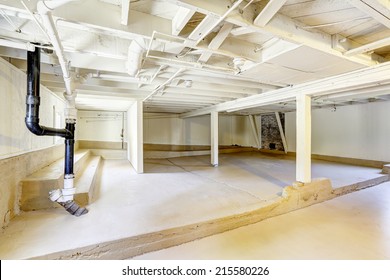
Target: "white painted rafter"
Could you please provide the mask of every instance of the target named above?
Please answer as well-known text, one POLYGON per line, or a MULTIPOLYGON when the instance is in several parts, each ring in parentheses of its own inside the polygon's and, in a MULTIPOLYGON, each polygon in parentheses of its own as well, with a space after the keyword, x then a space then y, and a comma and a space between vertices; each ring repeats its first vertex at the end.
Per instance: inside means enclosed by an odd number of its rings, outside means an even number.
POLYGON ((360 54, 372 51, 380 48, 385 47, 390 45, 390 37, 386 38, 369 43, 355 48, 353 48, 345 52, 344 55, 348 56, 360 54))
MULTIPOLYGON (((211 41, 208 46, 209 49, 213 50, 217 50, 222 44, 228 36, 233 27, 233 24, 229 23, 225 23, 221 28, 217 34, 211 41)), ((199 57, 198 61, 201 62, 206 63, 212 55, 212 51, 206 51, 199 57)))
POLYGON ((121 0, 121 24, 124 25, 128 25, 128 21, 130 9, 130 0, 121 0))
MULTIPOLYGON (((256 8, 251 5, 244 11, 244 15, 237 13, 230 13, 224 20, 240 27, 243 27, 251 31, 274 36, 293 43, 300 44, 319 50, 325 53, 340 57, 352 62, 367 66, 371 66, 377 64, 377 60, 373 59, 373 56, 365 55, 347 57, 340 51, 332 48, 332 36, 329 34, 319 30, 314 30, 309 28, 304 24, 279 13, 275 14, 271 20, 266 26, 262 27, 254 24, 245 18, 245 14, 253 15, 256 14, 256 8)), ((217 0, 213 1, 199 0, 167 0, 173 2, 180 6, 201 11, 203 13, 222 17, 226 11, 225 7, 230 5, 229 0, 217 0)), ((379 57, 374 57, 376 59, 382 59, 379 57)))
POLYGON ((256 18, 255 17, 254 24, 263 27, 268 24, 268 23, 275 15, 286 2, 288 0, 270 0, 266 5, 260 12, 256 18))
POLYGON ((194 15, 195 11, 196 10, 189 9, 182 7, 180 7, 176 13, 174 18, 172 20, 172 35, 179 35, 179 34, 191 18, 194 15))
MULTIPOLYGON (((305 94, 309 96, 329 96, 345 91, 365 87, 376 86, 390 83, 390 62, 358 70, 344 74, 311 82, 304 83, 272 91, 267 92, 257 95, 230 101, 206 108, 180 115, 184 118, 208 114, 213 111, 223 112, 221 111, 233 112, 245 109, 274 104, 281 102, 285 102, 292 101, 299 95, 305 94)), ((354 95, 358 96, 359 92, 354 95)))
POLYGON ((387 27, 388 28, 390 28, 390 2, 386 0, 348 0, 351 4, 363 12, 372 17, 380 23, 387 27))

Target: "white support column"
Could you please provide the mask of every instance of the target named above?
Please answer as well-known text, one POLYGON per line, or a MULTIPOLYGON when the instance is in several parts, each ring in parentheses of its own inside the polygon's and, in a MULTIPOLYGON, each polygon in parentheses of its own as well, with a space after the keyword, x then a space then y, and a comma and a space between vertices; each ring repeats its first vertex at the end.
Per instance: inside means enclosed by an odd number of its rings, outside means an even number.
POLYGON ((127 151, 128 159, 137 173, 143 173, 143 101, 136 101, 129 109, 127 112, 127 129, 128 149, 127 151))
POLYGON ((275 114, 279 130, 282 141, 283 147, 286 154, 287 154, 288 147, 287 146, 287 142, 285 136, 283 127, 281 122, 279 113, 277 112, 275 112, 275 114))
POLYGON ((211 112, 210 124, 211 130, 211 164, 214 166, 218 166, 218 156, 219 150, 218 152, 219 147, 218 132, 218 112, 214 111, 215 112, 211 112))
POLYGON ((260 149, 260 145, 261 146, 259 141, 258 132, 257 132, 255 116, 251 115, 248 115, 248 116, 250 123, 252 131, 252 133, 253 135, 258 149, 260 149))
POLYGON ((296 118, 297 141, 296 154, 296 181, 304 183, 308 183, 311 182, 311 100, 310 96, 299 94, 296 99, 297 103, 296 118))

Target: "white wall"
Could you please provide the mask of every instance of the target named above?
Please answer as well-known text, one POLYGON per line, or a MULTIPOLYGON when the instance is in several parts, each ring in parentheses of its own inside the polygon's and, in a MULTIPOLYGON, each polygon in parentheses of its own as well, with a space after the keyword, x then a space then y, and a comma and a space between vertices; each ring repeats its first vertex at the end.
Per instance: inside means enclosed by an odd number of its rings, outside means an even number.
MULTIPOLYGON (((4 60, 0 58, 0 83, 1 87, 0 118, 1 122, 0 129, 0 158, 4 158, 21 153, 52 146, 58 141, 63 142, 60 138, 56 139, 49 136, 37 136, 28 131, 24 123, 26 111, 26 89, 27 81, 26 74, 16 68, 4 60)), ((40 124, 50 127, 57 126, 57 128, 64 128, 64 113, 65 103, 60 98, 41 85, 40 92, 41 97, 40 114, 40 124)))
MULTIPOLYGON (((390 102, 376 102, 372 103, 337 107, 335 112, 328 108, 312 110, 312 153, 315 154, 354 158, 386 161, 390 161, 390 151, 389 147, 390 131, 390 125, 389 121, 390 113, 390 102)), ((288 150, 295 152, 296 143, 295 120, 295 112, 293 113, 286 113, 286 134, 288 145, 288 150)))
POLYGON ((119 112, 95 111, 90 111, 78 110, 78 118, 76 126, 77 131, 76 136, 77 140, 99 141, 118 142, 122 141, 121 137, 122 127, 123 127, 125 131, 124 135, 126 135, 126 117, 127 113, 119 112), (123 123, 123 118, 125 119, 123 123))
POLYGON ((220 115, 219 122, 219 145, 230 145, 251 146, 256 146, 256 143, 253 134, 248 116, 228 116, 220 115))
POLYGON ((128 144, 128 150, 127 148, 128 155, 128 159, 134 168, 137 173, 143 173, 143 106, 142 101, 137 101, 131 106, 127 112, 127 128, 128 136, 127 134, 128 144))
MULTIPOLYGON (((210 115, 201 116, 192 118, 181 119, 177 115, 161 114, 145 114, 144 119, 144 142, 150 144, 194 145, 210 145, 210 115)), ((256 146, 255 141, 251 129, 248 117, 244 116, 229 116, 219 115, 219 145, 227 145, 256 146)))

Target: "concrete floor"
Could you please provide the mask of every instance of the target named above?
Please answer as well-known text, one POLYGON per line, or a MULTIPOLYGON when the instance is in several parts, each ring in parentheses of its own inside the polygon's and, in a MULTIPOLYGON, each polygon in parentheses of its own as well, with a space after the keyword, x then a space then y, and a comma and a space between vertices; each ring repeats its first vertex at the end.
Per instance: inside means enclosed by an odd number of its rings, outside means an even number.
MULTIPOLYGON (((220 155, 220 167, 212 168, 209 163, 209 156, 203 156, 156 160, 146 160, 145 165, 145 174, 136 174, 126 160, 104 160, 97 200, 87 208, 91 211, 86 215, 78 218, 68 214, 62 209, 55 209, 23 213, 12 221, 0 237, 0 259, 20 259, 32 257, 127 237, 150 233, 203 221, 219 218, 260 208, 273 198, 280 196, 282 188, 294 181, 295 173, 295 163, 293 159, 282 156, 268 155, 253 152, 245 153, 220 155)), ((352 166, 321 161, 313 161, 313 177, 327 177, 331 179, 334 187, 340 187, 380 176, 380 169, 352 166)))
POLYGON ((158 259, 274 259, 278 260, 291 259, 348 259, 352 260, 361 259, 385 259, 390 260, 390 183, 389 182, 340 197, 315 205, 234 230, 163 250, 142 255, 134 258, 139 260, 158 259))

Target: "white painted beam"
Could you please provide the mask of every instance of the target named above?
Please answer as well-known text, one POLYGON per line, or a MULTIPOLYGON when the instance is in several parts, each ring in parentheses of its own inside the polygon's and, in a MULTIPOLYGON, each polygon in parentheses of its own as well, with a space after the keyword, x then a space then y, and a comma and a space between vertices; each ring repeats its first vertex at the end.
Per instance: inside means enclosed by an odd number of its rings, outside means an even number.
POLYGON ((58 26, 77 28, 84 30, 89 30, 95 32, 99 31, 103 33, 111 34, 113 33, 120 38, 133 39, 139 36, 150 38, 151 34, 155 31, 167 34, 171 34, 171 20, 145 13, 139 12, 135 10, 131 10, 131 16, 128 20, 128 25, 122 25, 119 21, 111 20, 117 18, 121 18, 121 9, 112 9, 110 4, 104 3, 100 1, 90 0, 84 0, 74 4, 68 4, 65 9, 56 9, 53 13, 54 19, 58 26), (86 10, 93 11, 89 13, 85 13, 86 10), (140 24, 140 22, 146 22, 149 24, 140 24))
POLYGON ((283 145, 284 151, 287 154, 288 149, 284 131, 281 121, 280 117, 279 112, 275 112, 275 114, 279 130, 283 145))
MULTIPOLYGON (((341 51, 332 48, 332 38, 330 34, 317 30, 311 29, 306 25, 301 22, 292 19, 284 15, 277 13, 266 26, 262 27, 254 24, 244 17, 246 13, 249 16, 257 14, 255 5, 251 5, 244 11, 244 15, 237 13, 232 13, 225 18, 225 21, 250 30, 264 34, 274 36, 293 43, 300 44, 317 49, 326 53, 337 56, 356 63, 367 66, 371 66, 377 64, 377 61, 371 56, 366 55, 346 57, 341 51)), ((192 9, 196 9, 204 13, 222 17, 226 10, 224 7, 231 5, 229 0, 216 0, 212 1, 202 0, 167 0, 181 6, 192 9)), ((373 57, 377 59, 381 59, 379 56, 373 57)))
POLYGON ((254 24, 263 27, 270 21, 285 3, 288 0, 269 0, 269 1, 266 5, 254 20, 254 24))
POLYGON ((218 156, 219 150, 218 130, 218 112, 211 112, 210 122, 211 132, 211 165, 215 166, 214 167, 218 166, 219 162, 218 156))
POLYGON ((219 18, 213 15, 206 15, 206 16, 195 28, 188 37, 189 40, 197 41, 200 39, 204 38, 205 35, 207 35, 208 30, 217 22, 219 18))
MULTIPOLYGON (((225 23, 221 28, 217 34, 211 41, 208 46, 209 49, 215 50, 219 48, 230 33, 233 27, 233 24, 229 23, 225 23)), ((205 51, 199 58, 198 61, 201 62, 205 63, 208 61, 212 54, 213 53, 209 51, 205 51)))
POLYGON ((130 0, 122 0, 121 9, 121 24, 124 25, 128 25, 128 20, 130 8, 130 0))
POLYGON ((234 36, 247 35, 245 34, 253 33, 254 31, 243 26, 239 26, 241 27, 237 27, 233 29, 232 28, 231 34, 234 36))
POLYGON ((360 54, 372 51, 380 48, 385 47, 390 45, 390 37, 389 37, 369 43, 349 50, 344 53, 344 55, 348 56, 360 54))
POLYGON ((256 63, 245 63, 243 67, 241 67, 241 73, 242 73, 251 69, 257 66, 265 63, 279 56, 294 50, 300 47, 302 45, 299 45, 292 43, 276 38, 270 40, 263 44, 257 52, 258 52, 261 57, 261 61, 260 61, 256 63))
MULTIPOLYGON (((180 115, 183 118, 209 114, 211 111, 216 111, 220 112, 225 111, 231 112, 245 109, 274 104, 281 102, 293 101, 299 93, 311 96, 316 96, 333 95, 345 91, 362 87, 376 86, 389 83, 390 81, 390 62, 362 69, 328 78, 326 78, 315 81, 304 83, 267 92, 261 94, 230 101, 206 108, 180 115)), ((356 96, 360 95, 356 92, 356 96)))
POLYGON ((388 28, 390 28, 390 2, 387 0, 348 0, 351 4, 363 12, 372 17, 380 23, 387 27, 388 28))
POLYGON ((180 7, 172 20, 172 35, 173 35, 177 36, 182 30, 194 14, 195 12, 195 10, 191 9, 183 8, 185 7, 180 7))
POLYGON ((311 183, 311 100, 310 96, 301 94, 297 96, 296 124, 296 132, 297 136, 296 145, 296 181, 304 183, 311 183))

